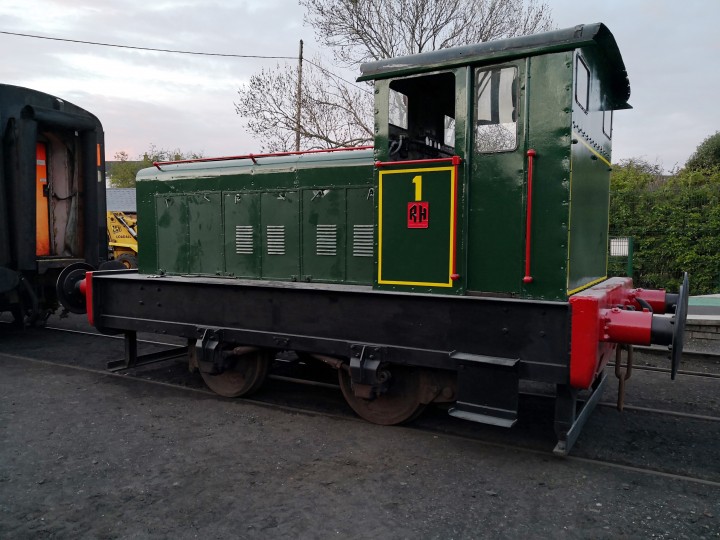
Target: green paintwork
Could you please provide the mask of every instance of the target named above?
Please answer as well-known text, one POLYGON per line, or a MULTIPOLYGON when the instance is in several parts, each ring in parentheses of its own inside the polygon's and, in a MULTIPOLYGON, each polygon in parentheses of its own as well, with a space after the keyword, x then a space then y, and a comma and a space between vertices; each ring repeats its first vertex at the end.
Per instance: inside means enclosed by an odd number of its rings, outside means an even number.
POLYGON ((605 277, 607 272, 608 226, 611 140, 603 131, 603 114, 612 110, 603 89, 603 83, 607 73, 613 67, 599 50, 592 48, 584 48, 574 53, 573 65, 579 55, 590 70, 589 107, 585 112, 575 100, 573 91, 572 106, 572 124, 571 197, 568 289, 572 291, 605 277))
POLYGON ((365 278, 370 275, 373 280, 375 269, 375 188, 347 188, 345 202, 347 238, 353 241, 346 241, 346 271, 345 282, 350 283, 366 283, 365 278))
POLYGON ((609 198, 609 177, 608 166, 599 160, 592 160, 590 150, 582 144, 575 144, 572 151, 571 192, 572 201, 570 223, 568 289, 571 291, 606 277, 607 271, 608 222, 609 198))
POLYGON ((165 271, 179 273, 215 274, 221 272, 222 268, 223 239, 221 216, 217 211, 220 207, 220 195, 212 192, 205 193, 201 192, 184 195, 164 195, 155 198, 155 207, 159 215, 158 224, 158 266, 165 271))
MULTIPOLYGON (((157 217, 157 262, 155 268, 164 269, 174 269, 178 272, 188 272, 186 249, 188 242, 188 215, 186 197, 172 194, 168 194, 151 200, 154 204, 157 217)), ((147 250, 148 242, 143 242, 143 251, 147 250)))
POLYGON ((530 272, 534 282, 523 286, 523 295, 550 300, 563 300, 567 298, 566 282, 568 249, 568 229, 570 202, 570 158, 571 84, 572 78, 571 51, 529 58, 529 77, 526 82, 526 90, 529 96, 527 116, 529 124, 527 135, 526 150, 533 149, 538 153, 534 161, 532 213, 531 256, 530 272))
POLYGON ((224 248, 225 268, 226 272, 234 276, 251 278, 261 276, 261 256, 262 252, 259 248, 262 239, 260 228, 256 225, 260 222, 261 194, 256 192, 246 192, 238 191, 224 194, 223 201, 224 236, 224 248))
POLYGON ((345 153, 340 158, 335 154, 314 154, 256 159, 257 165, 250 160, 239 160, 162 165, 162 171, 152 167, 139 172, 137 187, 139 220, 157 225, 140 231, 141 254, 139 266, 142 273, 196 274, 283 280, 323 281, 371 284, 373 280, 373 219, 372 152, 359 150, 345 153), (335 226, 335 255, 318 254, 318 225, 326 226, 319 235, 327 241, 329 226, 335 226), (347 203, 352 203, 353 211, 348 213, 347 203))
POLYGON ((140 271, 144 273, 196 274, 263 279, 363 284, 391 290, 447 294, 473 294, 564 301, 575 291, 605 278, 611 141, 603 132, 603 113, 628 106, 629 88, 623 62, 611 33, 598 24, 363 65, 363 80, 375 79, 375 150, 170 164, 141 171, 137 179, 139 221, 156 225, 140 227, 140 271), (509 109, 517 126, 517 146, 503 151, 481 152, 476 146, 476 123, 476 73, 499 66, 516 68, 515 106, 509 109), (402 161, 449 155, 461 157, 457 179, 456 280, 451 280, 451 193, 448 172, 432 172, 449 164, 427 163, 404 165, 402 161), (423 177, 422 201, 430 204, 429 228, 408 227, 408 203, 416 202, 415 176, 423 177), (528 152, 535 149, 530 247, 530 283, 524 283, 528 184, 528 152), (576 56, 581 55, 590 72, 588 111, 581 109, 575 99, 576 56), (390 88, 408 97, 407 126, 389 126, 390 88), (442 137, 443 115, 455 118, 454 138, 440 151, 426 140, 442 137), (399 141, 405 143, 404 153, 388 149, 399 141), (373 168, 373 160, 393 163, 373 168))
MULTIPOLYGON (((490 153, 479 153, 474 148, 474 132, 469 139, 472 157, 469 191, 469 221, 467 230, 468 260, 467 286, 469 290, 515 295, 520 294, 523 258, 524 220, 524 196, 525 192, 524 171, 525 128, 523 122, 518 122, 517 130, 518 148, 514 151, 490 153)), ((525 79, 525 62, 511 62, 499 65, 518 68, 518 82, 525 79)), ((524 91, 521 84, 519 91, 517 118, 522 119, 524 115, 524 91)), ((475 90, 473 84, 475 69, 469 74, 473 96, 475 90)))
POLYGON ((381 179, 379 192, 382 202, 380 225, 378 288, 392 288, 397 285, 428 287, 453 287, 450 276, 452 231, 453 175, 449 167, 427 167, 393 169, 380 171, 381 179), (427 228, 409 228, 408 207, 417 201, 427 203, 427 228))
POLYGON ((223 250, 222 223, 221 213, 219 212, 221 197, 220 193, 204 192, 191 194, 187 197, 189 218, 188 223, 188 273, 214 274, 222 272, 223 268, 222 260, 223 250))
POLYGON ((304 279, 332 281, 339 282, 344 281, 346 258, 347 226, 345 217, 346 203, 345 189, 326 189, 324 190, 306 190, 303 194, 303 258, 304 279))
POLYGON ((261 277, 269 279, 286 279, 297 280, 300 274, 300 228, 299 217, 302 192, 296 191, 286 191, 282 192, 266 192, 261 194, 260 233, 264 239, 262 252, 261 269, 261 277))
MULTIPOLYGON (((465 259, 467 218, 467 196, 469 182, 469 160, 466 150, 469 139, 467 132, 468 127, 467 116, 471 109, 468 103, 468 67, 449 70, 454 80, 455 144, 455 154, 463 160, 458 168, 457 195, 456 267, 459 277, 451 286, 386 284, 375 282, 378 289, 401 290, 419 292, 463 295, 466 291, 466 263, 465 259)), ((427 231, 441 239, 431 256, 397 257, 391 263, 391 270, 398 279, 384 278, 390 281, 405 281, 415 283, 447 283, 449 279, 448 271, 449 235, 447 229, 438 232, 427 231), (420 265, 420 260, 431 261, 432 268, 423 269, 420 265), (405 279, 400 276, 421 276, 417 279, 409 277, 405 279)), ((377 160, 386 162, 391 159, 388 150, 390 137, 388 104, 391 80, 377 80, 375 84, 375 144, 377 160)), ((420 237, 417 230, 409 231, 407 227, 405 210, 402 214, 394 213, 394 217, 398 220, 395 226, 397 233, 387 238, 391 243, 385 243, 385 250, 389 253, 399 253, 413 249, 401 231, 420 237)), ((438 203, 444 213, 449 206, 449 202, 443 193, 438 203)), ((412 165, 412 169, 432 169, 441 165, 434 163, 424 165, 412 165)), ((407 209, 407 202, 412 200, 412 191, 400 196, 401 202, 407 209)), ((379 184, 380 169, 375 169, 375 185, 379 184)), ((436 218, 435 205, 430 205, 433 216, 433 224, 437 222, 436 218)), ((422 250, 422 241, 414 250, 422 250)), ((410 177, 410 182, 414 176, 421 173, 415 172, 410 177)), ((423 86, 421 81, 419 87, 422 92, 423 86)), ((379 212, 379 199, 376 212, 379 212)), ((390 169, 398 169, 394 165, 390 169)))
POLYGON ((374 191, 371 186, 360 188, 345 188, 305 190, 303 197, 303 254, 302 258, 303 270, 302 279, 306 281, 322 281, 366 284, 372 277, 374 270, 374 191))

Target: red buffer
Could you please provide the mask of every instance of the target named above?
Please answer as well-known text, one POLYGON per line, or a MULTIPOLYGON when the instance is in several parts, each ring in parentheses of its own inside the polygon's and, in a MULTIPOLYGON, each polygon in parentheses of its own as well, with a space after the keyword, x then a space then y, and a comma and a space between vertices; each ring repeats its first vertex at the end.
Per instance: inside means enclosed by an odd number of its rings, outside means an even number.
POLYGON ((611 278, 570 298, 571 312, 571 347, 570 380, 571 386, 582 389, 589 388, 611 357, 617 344, 642 345, 669 345, 672 350, 672 376, 674 380, 682 351, 682 340, 687 312, 688 296, 688 278, 686 273, 678 294, 670 294, 663 290, 652 290, 633 288, 631 278, 611 278))

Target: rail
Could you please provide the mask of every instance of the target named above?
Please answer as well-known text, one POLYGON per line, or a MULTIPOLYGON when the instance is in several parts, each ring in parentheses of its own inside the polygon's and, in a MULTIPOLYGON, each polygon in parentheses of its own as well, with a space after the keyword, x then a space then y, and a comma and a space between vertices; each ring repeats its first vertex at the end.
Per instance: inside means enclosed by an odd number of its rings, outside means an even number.
POLYGON ((528 284, 533 282, 533 278, 531 274, 531 241, 533 196, 532 198, 533 186, 533 163, 536 152, 533 148, 527 151, 528 162, 527 169, 527 200, 526 219, 525 266, 525 275, 523 278, 523 283, 528 284))
POLYGON ((207 158, 202 158, 168 161, 154 161, 152 165, 162 171, 161 165, 198 163, 205 162, 226 161, 248 159, 252 160, 254 164, 258 164, 257 159, 259 158, 280 157, 296 155, 327 153, 346 151, 365 150, 374 148, 372 146, 359 146, 355 147, 345 147, 326 149, 321 149, 298 151, 279 152, 259 154, 250 154, 234 156, 230 156, 207 158))

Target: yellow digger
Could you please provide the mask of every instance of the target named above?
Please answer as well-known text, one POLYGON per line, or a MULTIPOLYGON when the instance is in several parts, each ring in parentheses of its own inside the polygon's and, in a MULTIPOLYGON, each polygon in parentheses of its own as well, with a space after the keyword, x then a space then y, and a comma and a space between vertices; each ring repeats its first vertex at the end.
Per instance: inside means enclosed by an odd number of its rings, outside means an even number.
POLYGON ((107 229, 109 244, 109 248, 114 259, 122 264, 127 268, 137 268, 137 255, 138 251, 137 234, 137 220, 135 217, 120 211, 107 211, 107 229))

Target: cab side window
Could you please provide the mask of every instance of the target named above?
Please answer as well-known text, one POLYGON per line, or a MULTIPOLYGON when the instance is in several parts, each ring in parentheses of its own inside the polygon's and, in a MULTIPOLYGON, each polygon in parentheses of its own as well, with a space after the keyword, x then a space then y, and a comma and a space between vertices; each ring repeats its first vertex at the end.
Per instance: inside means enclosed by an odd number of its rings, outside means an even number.
POLYGON ((611 109, 607 111, 603 111, 603 131, 605 135, 606 135, 608 139, 612 139, 613 112, 611 109))
POLYGON ((579 54, 576 58, 575 81, 575 100, 582 109, 583 111, 587 113, 589 109, 589 98, 590 76, 589 69, 579 54))
POLYGON ((401 129, 406 130, 408 129, 408 97, 404 94, 390 88, 389 103, 389 123, 394 126, 401 129))
POLYGON ((390 82, 388 113, 389 157, 390 161, 441 158, 455 155, 455 75, 449 71, 427 75, 397 79, 390 82))
POLYGON ((475 77, 476 98, 475 115, 475 146, 477 151, 483 153, 512 151, 517 148, 517 93, 518 76, 516 66, 490 69, 477 70, 475 77))

